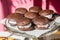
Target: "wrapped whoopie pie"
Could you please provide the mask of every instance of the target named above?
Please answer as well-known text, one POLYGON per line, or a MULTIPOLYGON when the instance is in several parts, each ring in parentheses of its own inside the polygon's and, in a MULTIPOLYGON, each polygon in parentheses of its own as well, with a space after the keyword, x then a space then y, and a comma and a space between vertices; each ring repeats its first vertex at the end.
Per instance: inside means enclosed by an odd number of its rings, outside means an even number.
POLYGON ((49 21, 46 17, 40 16, 38 17, 37 17, 33 19, 33 23, 36 25, 35 28, 36 29, 45 30, 46 29, 50 29, 48 28, 49 26, 49 21))
POLYGON ((39 13, 42 9, 43 8, 36 6, 31 7, 29 8, 29 12, 39 13))
POLYGON ((25 13, 29 11, 25 8, 17 8, 15 11, 15 13, 25 14, 25 13))
POLYGON ((25 17, 21 18, 21 19, 17 21, 17 26, 19 30, 25 31, 29 31, 33 29, 32 23, 31 20, 25 17))
POLYGON ((39 12, 39 15, 42 16, 46 17, 51 20, 54 20, 54 16, 52 15, 54 15, 54 11, 52 10, 43 10, 39 12))
POLYGON ((12 26, 16 26, 17 25, 16 21, 24 16, 18 13, 13 13, 7 16, 8 23, 12 26))
POLYGON ((31 12, 27 12, 23 15, 26 17, 30 19, 33 19, 39 16, 40 15, 35 14, 37 13, 31 12))

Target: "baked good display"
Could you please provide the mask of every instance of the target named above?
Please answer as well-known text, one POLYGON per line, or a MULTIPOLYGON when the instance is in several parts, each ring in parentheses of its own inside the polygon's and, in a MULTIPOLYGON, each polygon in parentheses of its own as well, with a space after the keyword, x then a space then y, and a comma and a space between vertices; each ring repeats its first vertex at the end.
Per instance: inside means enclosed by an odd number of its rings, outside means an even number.
POLYGON ((35 14, 37 13, 29 12, 27 12, 23 15, 26 17, 30 19, 33 19, 39 16, 40 15, 35 14))
POLYGON ((49 21, 46 17, 40 16, 35 18, 34 17, 33 22, 36 26, 35 27, 36 29, 40 29, 45 30, 43 29, 48 29, 49 23, 49 21))
MULTIPOLYGON (((53 10, 42 10, 43 9, 37 6, 34 6, 29 8, 29 11, 26 8, 18 8, 15 10, 15 13, 13 13, 7 16, 6 20, 5 20, 5 24, 7 29, 13 33, 12 35, 14 34, 15 35, 16 34, 17 36, 19 36, 19 37, 22 36, 22 37, 26 37, 25 40, 30 40, 30 38, 31 38, 35 40, 35 39, 43 40, 44 38, 43 37, 40 37, 40 35, 44 35, 45 36, 45 34, 47 34, 48 32, 51 32, 52 29, 53 29, 53 31, 58 27, 54 28, 55 27, 55 24, 53 26, 50 26, 51 24, 53 24, 54 21, 52 22, 50 20, 54 20, 54 16, 53 15, 54 15, 54 11, 53 10), (51 22, 51 23, 50 23, 51 22), (54 29, 53 28, 54 28, 54 29), (43 32, 42 32, 43 31, 43 32)), ((19 38, 18 38, 19 39, 19 38)), ((5 40, 5 39, 4 40, 5 40)))
POLYGON ((24 16, 18 13, 14 13, 12 14, 11 14, 7 16, 8 22, 11 26, 16 26, 17 23, 16 22, 17 20, 23 17, 24 16))
POLYGON ((25 14, 25 13, 29 11, 25 8, 17 8, 15 11, 15 13, 25 14))
POLYGON ((27 31, 33 29, 32 25, 31 20, 25 17, 23 18, 21 18, 21 19, 17 21, 17 26, 19 30, 27 31))
POLYGON ((29 12, 39 13, 42 9, 43 8, 36 6, 31 7, 29 8, 29 12))
POLYGON ((21 30, 25 31, 30 30, 34 27, 36 28, 34 29, 48 29, 49 23, 49 19, 52 19, 54 12, 53 10, 43 10, 39 7, 38 6, 34 6, 34 7, 29 8, 29 12, 27 12, 27 9, 23 8, 17 8, 15 11, 16 13, 9 15, 8 14, 7 20, 8 18, 8 22, 10 25, 17 26, 18 26, 18 29, 21 30), (25 15, 20 14, 23 12, 25 12, 23 14, 25 15), (38 12, 39 14, 40 15, 37 14, 38 12), (17 12, 18 10, 19 12, 17 12), (20 11, 21 13, 19 13, 20 11), (35 26, 32 26, 33 25, 35 26))
POLYGON ((39 12, 39 15, 42 16, 49 18, 47 19, 52 19, 53 21, 54 17, 53 18, 54 11, 52 10, 41 10, 43 11, 39 12))

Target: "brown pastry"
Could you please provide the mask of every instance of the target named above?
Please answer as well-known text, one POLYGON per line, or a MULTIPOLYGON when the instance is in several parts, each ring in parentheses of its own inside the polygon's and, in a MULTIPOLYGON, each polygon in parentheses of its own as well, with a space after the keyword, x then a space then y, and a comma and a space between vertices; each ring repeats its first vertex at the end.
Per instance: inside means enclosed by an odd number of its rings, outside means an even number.
POLYGON ((54 16, 53 18, 54 11, 52 10, 41 10, 43 11, 39 12, 39 15, 42 16, 49 18, 47 19, 52 19, 53 21, 54 16))
POLYGON ((32 30, 33 27, 32 26, 31 20, 25 17, 23 18, 21 18, 21 19, 17 21, 17 25, 19 30, 27 31, 32 30))
POLYGON ((33 19, 33 23, 37 26, 34 27, 37 29, 42 29, 43 30, 44 29, 48 29, 49 23, 48 25, 49 21, 46 17, 40 16, 38 17, 37 17, 33 19))
POLYGON ((28 12, 26 8, 17 8, 15 11, 15 13, 26 14, 24 13, 28 12))
POLYGON ((37 17, 40 16, 35 13, 31 12, 30 12, 26 12, 24 16, 30 19, 32 19, 37 17))
POLYGON ((6 37, 0 37, 0 40, 16 40, 14 38, 6 37))
POLYGON ((17 23, 16 22, 17 20, 23 17, 24 16, 18 13, 14 13, 12 14, 11 14, 7 16, 8 22, 11 26, 16 26, 17 23))
POLYGON ((40 13, 38 12, 42 10, 43 9, 37 6, 35 6, 30 8, 29 7, 29 12, 40 13))

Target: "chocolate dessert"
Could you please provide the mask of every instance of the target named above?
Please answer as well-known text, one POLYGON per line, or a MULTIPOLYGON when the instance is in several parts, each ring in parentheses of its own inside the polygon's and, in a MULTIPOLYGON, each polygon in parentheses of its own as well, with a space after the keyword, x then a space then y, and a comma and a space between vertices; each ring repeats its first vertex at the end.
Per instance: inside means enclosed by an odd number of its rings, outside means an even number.
POLYGON ((38 12, 42 10, 42 8, 41 7, 35 6, 30 8, 29 7, 29 12, 40 13, 38 12))
POLYGON ((37 29, 42 29, 43 30, 44 29, 48 29, 49 23, 48 25, 49 21, 46 17, 40 16, 38 17, 37 17, 33 19, 33 23, 37 26, 34 27, 37 29))

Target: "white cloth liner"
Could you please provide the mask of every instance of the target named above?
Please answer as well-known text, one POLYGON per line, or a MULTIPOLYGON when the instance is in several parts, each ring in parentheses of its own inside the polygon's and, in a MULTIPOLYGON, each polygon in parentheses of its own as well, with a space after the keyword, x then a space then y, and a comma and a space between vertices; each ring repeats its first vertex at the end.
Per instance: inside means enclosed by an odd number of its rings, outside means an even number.
MULTIPOLYGON (((37 30, 37 29, 31 31, 22 31, 17 28, 17 26, 13 27, 8 24, 8 22, 6 21, 6 24, 5 23, 6 18, 4 20, 0 21, 0 23, 5 24, 7 27, 9 27, 11 30, 13 30, 13 31, 19 31, 20 32, 26 33, 30 35, 32 35, 38 37, 43 34, 51 30, 50 29, 47 29, 47 30, 37 30), (7 24, 7 25, 6 24, 7 24), (13 29, 14 29, 14 30, 13 29)), ((0 36, 7 36, 10 35, 11 33, 8 33, 8 32, 2 32, 0 33, 0 36)), ((19 40, 20 36, 16 36, 16 35, 14 35, 10 37, 18 38, 19 40)), ((26 38, 21 36, 21 39, 23 40, 25 38, 26 38)), ((60 19, 60 17, 59 18, 56 18, 56 20, 55 20, 57 22, 57 19, 59 20, 60 19)), ((60 24, 60 21, 59 21, 60 24)))

